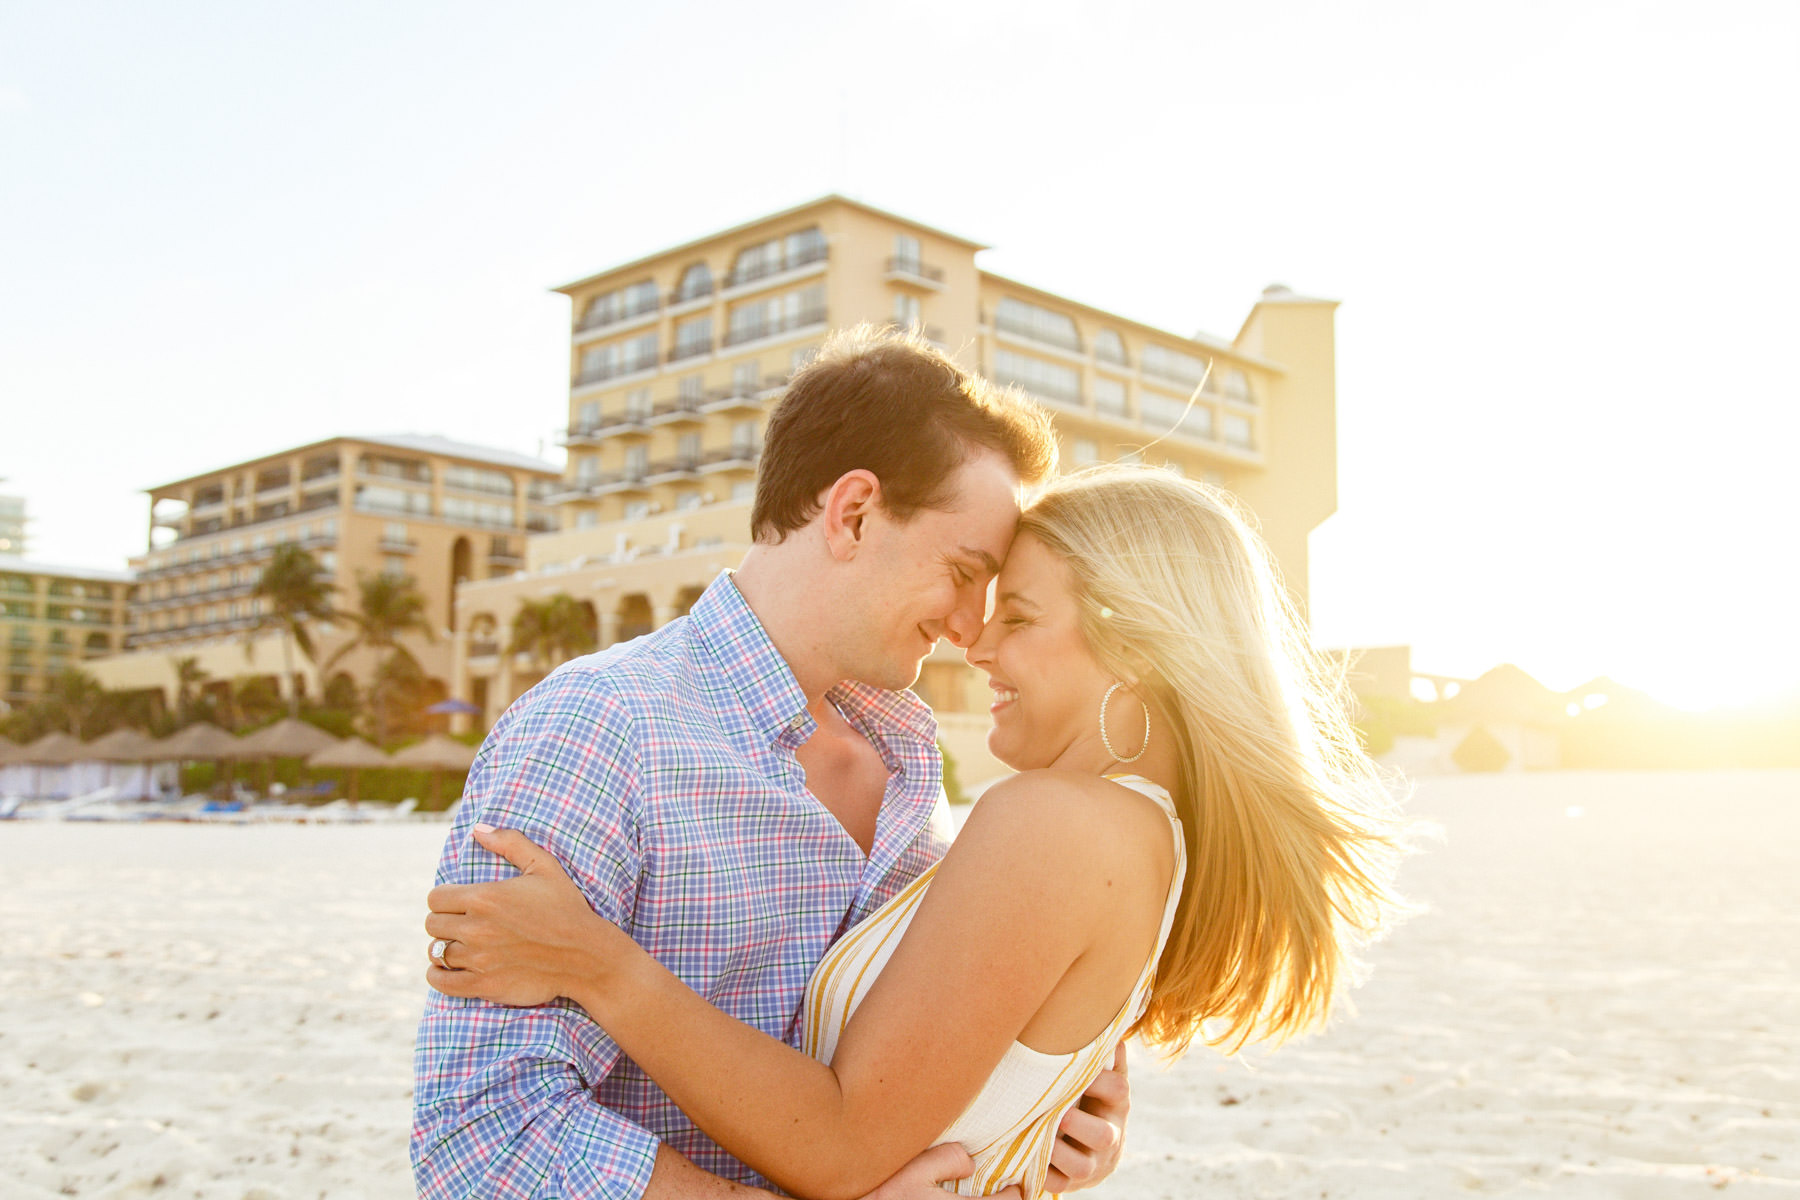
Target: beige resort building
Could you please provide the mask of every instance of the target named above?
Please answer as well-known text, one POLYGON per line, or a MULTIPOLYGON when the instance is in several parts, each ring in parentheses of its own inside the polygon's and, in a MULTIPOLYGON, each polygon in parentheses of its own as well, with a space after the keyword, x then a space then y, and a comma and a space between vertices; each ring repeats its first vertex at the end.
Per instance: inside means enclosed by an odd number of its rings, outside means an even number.
MULTIPOLYGON (((1235 337, 1181 336, 980 269, 977 243, 838 196, 830 196, 600 272, 557 289, 571 298, 571 384, 566 431, 567 468, 553 496, 561 529, 529 539, 523 572, 460 584, 451 691, 479 706, 488 725, 550 665, 503 652, 520 604, 565 592, 589 607, 601 646, 650 631, 685 611, 720 570, 737 564, 749 546, 749 514, 764 421, 786 380, 832 329, 871 320, 916 328, 965 367, 1025 390, 1053 413, 1065 465, 1116 459, 1148 460, 1230 488, 1253 508, 1298 601, 1307 595, 1307 535, 1336 508, 1334 304, 1271 287, 1256 301, 1235 337)), ((929 659, 916 690, 936 710, 968 783, 998 772, 982 745, 989 697, 982 680, 947 642, 929 659)))
MULTIPOLYGON (((215 687, 242 676, 271 676, 287 695, 281 635, 268 630, 245 642, 262 603, 253 594, 262 570, 280 543, 297 543, 315 554, 336 589, 332 601, 340 610, 357 607, 359 577, 386 571, 415 579, 437 637, 429 642, 412 635, 405 642, 429 675, 447 683, 451 674, 455 584, 464 580, 509 576, 523 566, 527 535, 554 528, 556 519, 544 499, 558 485, 554 465, 529 456, 422 434, 331 438, 150 488, 149 548, 132 562, 137 580, 124 653, 85 665, 107 687, 121 690, 160 689, 171 703, 176 695, 175 660, 192 656, 215 687)), ((316 697, 322 690, 319 667, 351 631, 342 623, 315 631, 319 664, 294 656, 302 690, 316 697)), ((339 667, 366 684, 374 663, 359 652, 345 657, 339 667)))
POLYGON ((6 653, 3 704, 18 708, 42 699, 53 677, 71 667, 92 668, 93 660, 121 649, 128 632, 128 608, 134 581, 129 573, 80 567, 58 566, 0 554, 0 644, 6 653))

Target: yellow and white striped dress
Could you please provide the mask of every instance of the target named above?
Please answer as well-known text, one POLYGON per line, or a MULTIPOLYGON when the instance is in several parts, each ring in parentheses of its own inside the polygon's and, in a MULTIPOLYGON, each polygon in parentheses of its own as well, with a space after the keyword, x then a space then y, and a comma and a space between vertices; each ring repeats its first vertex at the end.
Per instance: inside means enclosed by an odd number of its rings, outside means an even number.
MULTIPOLYGON (((1062 1117, 1110 1062, 1116 1045, 1147 1004, 1157 962, 1177 908, 1186 866, 1179 819, 1166 789, 1135 774, 1108 777, 1154 800, 1170 818, 1174 831, 1175 868, 1155 948, 1120 1013, 1089 1045, 1071 1054, 1044 1054, 1015 1041, 971 1104, 933 1144, 959 1141, 975 1161, 975 1174, 954 1187, 958 1195, 982 1197, 1018 1182, 1026 1200, 1039 1196, 1062 1117)), ((803 1007, 803 1049, 816 1060, 829 1062, 849 1019, 901 940, 934 875, 935 866, 845 936, 828 951, 809 981, 803 1007)))

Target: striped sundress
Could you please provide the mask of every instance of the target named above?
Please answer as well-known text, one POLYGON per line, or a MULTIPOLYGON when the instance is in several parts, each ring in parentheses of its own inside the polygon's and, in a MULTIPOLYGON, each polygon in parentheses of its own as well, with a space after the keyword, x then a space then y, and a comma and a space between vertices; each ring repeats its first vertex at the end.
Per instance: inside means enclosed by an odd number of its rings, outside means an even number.
MULTIPOLYGON (((986 1196, 1018 1182, 1026 1200, 1039 1196, 1062 1118, 1110 1062, 1116 1045, 1147 1005, 1157 962, 1177 908, 1186 866, 1179 820, 1167 790, 1138 775, 1108 777, 1154 800, 1170 818, 1174 831, 1175 867, 1156 944, 1123 1008, 1088 1046, 1069 1054, 1044 1054, 1015 1041, 971 1104, 933 1144, 959 1141, 975 1160, 975 1174, 955 1185, 957 1195, 986 1196)), ((812 1058, 829 1063, 844 1027, 901 940, 935 872, 935 865, 830 948, 809 981, 803 1007, 803 1048, 812 1058)))

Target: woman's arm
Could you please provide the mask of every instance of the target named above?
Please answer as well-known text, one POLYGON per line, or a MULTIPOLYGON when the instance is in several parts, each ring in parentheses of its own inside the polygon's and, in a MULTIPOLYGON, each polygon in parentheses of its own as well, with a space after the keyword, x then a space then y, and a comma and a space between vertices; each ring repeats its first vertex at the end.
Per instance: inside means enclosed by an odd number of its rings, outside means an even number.
POLYGON ((1008 1048, 1095 937, 1117 924, 1115 877, 1132 862, 1142 871, 1143 842, 1093 802, 1092 785, 1047 773, 998 785, 976 808, 939 870, 905 937, 845 1030, 832 1064, 821 1064, 713 1008, 626 937, 560 892, 556 863, 516 833, 482 834, 482 843, 521 866, 522 878, 482 889, 495 895, 433 895, 434 910, 464 902, 464 918, 433 917, 432 934, 465 942, 448 955, 455 972, 433 971, 432 984, 447 992, 534 1004, 561 993, 581 1004, 707 1135, 785 1189, 825 1197, 858 1195, 886 1178, 938 1136, 968 1105, 1008 1048))

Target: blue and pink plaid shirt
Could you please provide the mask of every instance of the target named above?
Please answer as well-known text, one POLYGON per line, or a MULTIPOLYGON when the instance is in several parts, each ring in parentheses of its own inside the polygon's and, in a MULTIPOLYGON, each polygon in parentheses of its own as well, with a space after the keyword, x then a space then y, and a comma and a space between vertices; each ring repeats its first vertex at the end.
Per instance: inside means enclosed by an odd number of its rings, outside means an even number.
MULTIPOLYGON (((468 837, 475 821, 521 830, 560 859, 600 914, 616 922, 677 975, 721 1009, 796 1047, 803 987, 828 946, 942 856, 944 844, 933 815, 942 790, 935 721, 917 697, 845 683, 830 694, 840 711, 881 753, 890 775, 868 859, 837 820, 808 792, 793 753, 815 730, 798 683, 727 574, 714 581, 689 614, 653 634, 565 664, 508 709, 477 755, 436 876, 439 883, 491 882, 515 872, 468 837)), ((416 1043, 412 1160, 420 1196, 638 1198, 647 1187, 660 1140, 715 1174, 758 1186, 769 1185, 703 1135, 583 1011, 569 1004, 519 1010, 430 993, 416 1043)))

